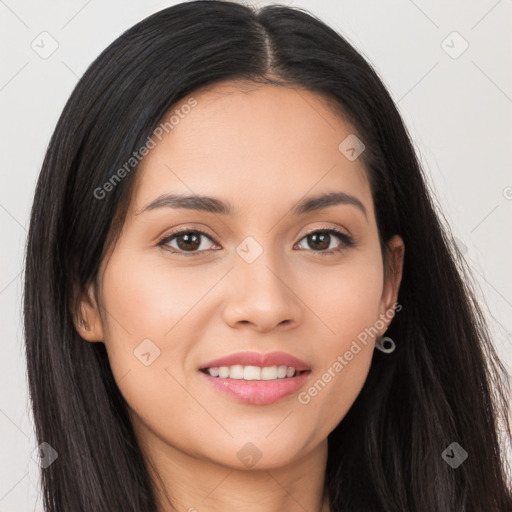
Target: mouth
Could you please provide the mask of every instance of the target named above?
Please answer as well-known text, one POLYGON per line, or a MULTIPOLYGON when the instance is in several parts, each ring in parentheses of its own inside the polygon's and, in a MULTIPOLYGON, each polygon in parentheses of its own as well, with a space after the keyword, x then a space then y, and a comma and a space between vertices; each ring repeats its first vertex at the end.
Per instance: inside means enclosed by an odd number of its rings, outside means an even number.
POLYGON ((288 397, 305 385, 312 372, 311 367, 303 361, 289 354, 278 352, 263 354, 255 352, 244 352, 235 354, 203 364, 198 370, 205 378, 208 384, 226 396, 237 401, 257 405, 271 404, 288 397))

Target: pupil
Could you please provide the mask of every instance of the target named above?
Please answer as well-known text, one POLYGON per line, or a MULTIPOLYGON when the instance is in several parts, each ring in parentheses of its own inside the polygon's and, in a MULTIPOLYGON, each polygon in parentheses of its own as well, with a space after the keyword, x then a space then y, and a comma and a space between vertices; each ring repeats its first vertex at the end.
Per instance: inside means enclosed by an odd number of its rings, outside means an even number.
POLYGON ((312 247, 317 243, 319 238, 320 242, 320 246, 315 247, 320 250, 325 249, 329 248, 329 237, 330 235, 326 233, 313 233, 315 234, 308 235, 308 244, 309 242, 312 247))
POLYGON ((197 249, 199 247, 200 243, 200 237, 196 234, 182 234, 177 237, 178 246, 183 250, 197 249), (180 243, 181 239, 185 241, 185 244, 180 243))

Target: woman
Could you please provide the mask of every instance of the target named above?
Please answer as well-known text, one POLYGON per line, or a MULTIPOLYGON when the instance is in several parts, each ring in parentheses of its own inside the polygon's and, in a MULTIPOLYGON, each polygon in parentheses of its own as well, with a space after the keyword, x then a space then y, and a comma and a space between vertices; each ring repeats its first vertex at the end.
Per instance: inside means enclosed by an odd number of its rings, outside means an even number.
POLYGON ((198 1, 175 5, 144 20, 115 40, 87 70, 67 103, 52 138, 37 185, 28 237, 24 310, 29 382, 38 440, 43 446, 42 479, 46 511, 295 510, 333 511, 512 511, 501 441, 510 441, 505 375, 468 282, 466 267, 434 208, 408 134, 387 91, 367 62, 339 35, 305 11, 274 5, 257 10, 230 2, 198 1))

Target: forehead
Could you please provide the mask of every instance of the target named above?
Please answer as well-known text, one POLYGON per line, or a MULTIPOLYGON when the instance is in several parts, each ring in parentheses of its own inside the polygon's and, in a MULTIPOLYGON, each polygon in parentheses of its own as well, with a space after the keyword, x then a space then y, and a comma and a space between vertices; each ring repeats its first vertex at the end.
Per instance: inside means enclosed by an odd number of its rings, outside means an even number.
POLYGON ((267 206, 295 202, 305 195, 335 190, 357 195, 371 212, 371 194, 361 158, 351 161, 339 150, 339 144, 354 132, 354 128, 334 110, 326 98, 304 88, 229 82, 201 89, 185 98, 170 109, 163 118, 160 127, 167 127, 159 137, 152 137, 156 143, 139 165, 132 209, 134 212, 163 193, 201 194, 222 197, 236 206, 267 206))

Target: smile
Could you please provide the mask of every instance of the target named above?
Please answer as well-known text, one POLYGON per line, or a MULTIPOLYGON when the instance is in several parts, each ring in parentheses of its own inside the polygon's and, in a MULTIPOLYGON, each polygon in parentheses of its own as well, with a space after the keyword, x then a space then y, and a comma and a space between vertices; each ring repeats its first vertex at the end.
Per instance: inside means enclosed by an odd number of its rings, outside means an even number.
POLYGON ((265 367, 253 366, 233 365, 231 366, 225 366, 208 368, 203 370, 213 377, 234 379, 250 381, 258 380, 262 380, 266 381, 280 379, 291 378, 303 372, 297 370, 293 367, 287 367, 286 365, 265 367))

